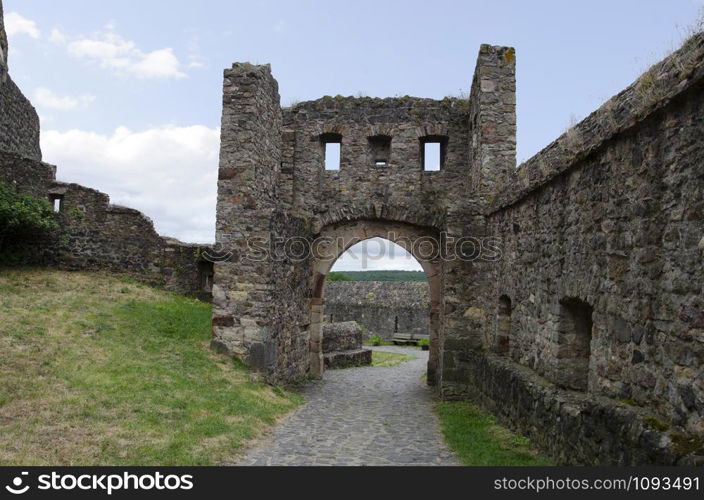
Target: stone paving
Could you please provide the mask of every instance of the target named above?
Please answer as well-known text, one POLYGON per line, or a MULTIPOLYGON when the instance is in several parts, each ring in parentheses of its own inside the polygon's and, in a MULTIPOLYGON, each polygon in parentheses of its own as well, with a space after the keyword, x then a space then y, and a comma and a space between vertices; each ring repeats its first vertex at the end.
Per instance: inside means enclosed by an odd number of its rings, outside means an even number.
POLYGON ((422 378, 425 373, 428 353, 414 348, 385 346, 372 349, 415 355, 416 358, 388 368, 365 367, 326 371, 323 380, 310 383, 303 391, 306 402, 274 430, 270 439, 248 452, 238 465, 322 465, 355 466, 416 465, 460 465, 459 461, 445 445, 433 407, 435 397, 422 378))

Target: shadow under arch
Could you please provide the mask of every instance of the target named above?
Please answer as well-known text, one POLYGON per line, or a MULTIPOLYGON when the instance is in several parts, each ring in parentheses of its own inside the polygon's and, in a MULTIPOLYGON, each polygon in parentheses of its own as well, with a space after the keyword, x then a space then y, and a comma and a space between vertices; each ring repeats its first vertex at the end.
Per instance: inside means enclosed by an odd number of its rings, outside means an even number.
POLYGON ((341 255, 357 243, 372 238, 381 238, 397 244, 403 248, 419 262, 426 276, 429 287, 429 304, 430 346, 427 376, 428 385, 437 385, 442 359, 443 264, 439 232, 433 228, 394 221, 376 220, 357 220, 323 227, 313 245, 313 257, 312 274, 310 282, 309 330, 310 348, 310 372, 312 376, 322 377, 324 370, 322 346, 322 324, 324 316, 324 295, 326 278, 334 264, 341 255))

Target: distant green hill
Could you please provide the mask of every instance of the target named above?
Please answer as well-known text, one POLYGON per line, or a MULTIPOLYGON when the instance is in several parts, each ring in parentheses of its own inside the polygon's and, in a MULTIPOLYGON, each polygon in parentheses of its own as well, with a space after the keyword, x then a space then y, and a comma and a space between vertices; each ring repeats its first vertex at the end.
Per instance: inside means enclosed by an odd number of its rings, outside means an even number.
POLYGON ((426 281, 425 273, 421 271, 404 271, 381 270, 377 271, 340 271, 332 272, 328 275, 328 279, 332 281, 380 281, 405 282, 426 281), (344 277, 350 278, 345 279, 344 277))

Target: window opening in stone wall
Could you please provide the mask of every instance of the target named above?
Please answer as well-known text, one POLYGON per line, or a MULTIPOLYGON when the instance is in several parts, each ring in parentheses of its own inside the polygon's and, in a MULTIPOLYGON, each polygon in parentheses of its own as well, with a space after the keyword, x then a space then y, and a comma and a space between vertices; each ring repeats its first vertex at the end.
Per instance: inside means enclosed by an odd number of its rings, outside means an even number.
POLYGON ((51 201, 53 208, 54 212, 58 213, 61 211, 63 202, 63 197, 61 196, 56 196, 56 195, 51 197, 51 201))
POLYGON ((340 169, 341 155, 341 142, 342 138, 340 134, 327 133, 320 136, 320 140, 323 148, 325 170, 330 170, 332 171, 340 169))
POLYGON ((510 342, 511 320, 512 306, 511 299, 506 295, 502 295, 499 299, 498 307, 497 324, 496 353, 504 355, 509 353, 510 342))
POLYGON ((198 269, 200 286, 200 290, 208 292, 212 291, 213 280, 214 272, 214 266, 212 262, 208 261, 200 261, 198 264, 198 269))
POLYGON ((425 171, 440 171, 444 166, 446 151, 447 138, 440 136, 429 136, 421 138, 421 157, 422 169, 425 171))
POLYGON ((566 298, 560 301, 560 312, 558 330, 557 361, 559 365, 556 372, 557 384, 572 389, 586 391, 588 387, 589 363, 591 351, 590 345, 591 343, 593 322, 592 318, 593 308, 588 303, 576 298, 566 298))
POLYGON ((372 162, 375 166, 382 167, 388 166, 390 156, 391 144, 391 137, 384 135, 377 135, 368 138, 369 156, 372 162))
POLYGON ((394 333, 398 333, 398 316, 395 316, 394 329, 394 333))

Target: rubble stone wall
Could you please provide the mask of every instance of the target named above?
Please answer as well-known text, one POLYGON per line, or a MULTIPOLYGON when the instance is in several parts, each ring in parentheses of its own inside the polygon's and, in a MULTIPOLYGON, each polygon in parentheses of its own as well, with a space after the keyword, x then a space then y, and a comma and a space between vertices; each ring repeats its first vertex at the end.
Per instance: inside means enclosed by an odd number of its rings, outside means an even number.
POLYGON ((377 335, 389 340, 396 333, 412 333, 418 335, 429 335, 429 291, 427 282, 351 282, 342 281, 326 283, 325 321, 333 322, 355 321, 364 327, 366 336, 377 335))

